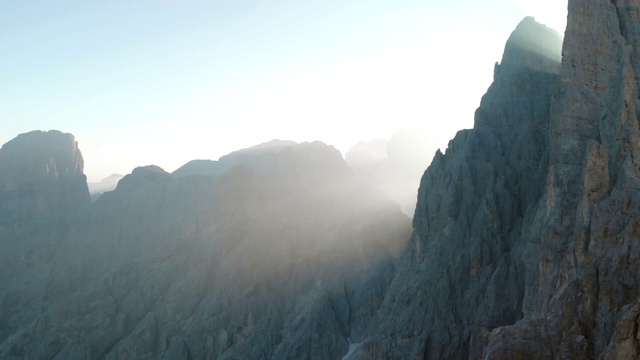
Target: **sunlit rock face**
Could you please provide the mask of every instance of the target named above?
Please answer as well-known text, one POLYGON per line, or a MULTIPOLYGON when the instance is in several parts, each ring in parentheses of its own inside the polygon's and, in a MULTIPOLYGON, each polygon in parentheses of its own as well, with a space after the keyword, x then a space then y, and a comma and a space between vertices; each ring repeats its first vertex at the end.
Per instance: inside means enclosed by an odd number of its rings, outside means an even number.
POLYGON ((543 194, 548 164, 548 141, 551 99, 559 79, 559 56, 562 40, 559 34, 527 18, 515 30, 506 45, 502 62, 496 66, 495 78, 476 113, 474 129, 462 131, 451 141, 445 154, 438 152, 422 178, 413 223, 413 234, 399 264, 393 280, 378 314, 378 329, 369 336, 361 351, 368 358, 423 358, 428 359, 481 358, 487 334, 495 327, 514 323, 523 316, 522 307, 527 280, 525 273, 528 244, 523 236, 531 227, 538 202, 543 194))
POLYGON ((40 237, 32 247, 48 247, 48 259, 25 259, 26 249, 14 251, 12 256, 29 265, 3 268, 0 291, 0 336, 0 358, 60 359, 121 358, 150 359, 250 359, 339 358, 348 352, 350 338, 361 338, 370 327, 392 276, 392 264, 402 251, 410 233, 410 219, 399 211, 399 206, 356 179, 336 149, 316 142, 250 151, 228 157, 226 170, 215 176, 189 175, 175 176, 154 165, 137 168, 120 180, 115 191, 107 192, 89 206, 64 217, 68 229, 50 246, 51 237, 40 237), (6 279, 20 278, 21 283, 6 279))

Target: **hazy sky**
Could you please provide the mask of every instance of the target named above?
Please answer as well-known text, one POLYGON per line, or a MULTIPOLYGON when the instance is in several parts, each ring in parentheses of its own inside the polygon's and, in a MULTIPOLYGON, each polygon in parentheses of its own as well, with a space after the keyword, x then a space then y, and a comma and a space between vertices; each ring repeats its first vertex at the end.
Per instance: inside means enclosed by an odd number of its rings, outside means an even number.
POLYGON ((277 138, 299 141, 322 140, 344 152, 357 141, 389 136, 402 125, 419 124, 429 130, 430 140, 442 148, 458 129, 472 127, 474 111, 492 79, 493 64, 500 59, 506 38, 526 14, 563 32, 566 15, 566 0, 456 0, 444 1, 422 0, 254 0, 92 0, 70 1, 1 0, 0 11, 0 144, 26 131, 56 129, 75 134, 85 159, 85 171, 92 182, 115 172, 126 174, 139 165, 156 164, 171 172, 189 160, 199 158, 215 159, 233 150, 277 138))

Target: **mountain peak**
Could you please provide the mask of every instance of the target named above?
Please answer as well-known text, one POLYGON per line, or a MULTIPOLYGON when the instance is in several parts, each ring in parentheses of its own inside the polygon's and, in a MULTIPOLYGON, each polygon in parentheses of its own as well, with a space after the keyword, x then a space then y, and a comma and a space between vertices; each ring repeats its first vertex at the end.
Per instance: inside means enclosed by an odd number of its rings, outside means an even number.
POLYGON ((148 183, 152 183, 172 178, 171 175, 160 167, 155 165, 148 165, 146 166, 141 166, 137 167, 129 174, 123 177, 118 183, 116 189, 120 190, 125 189, 129 189, 129 190, 148 183))
POLYGON ((544 137, 543 133, 548 126, 548 114, 551 98, 548 90, 555 88, 558 80, 561 66, 562 38, 555 30, 537 22, 531 17, 527 17, 520 22, 507 41, 501 63, 496 65, 494 71, 494 80, 487 92, 483 97, 475 115, 474 128, 485 127, 511 129, 528 124, 537 128, 536 142, 540 142, 544 137), (522 106, 522 104, 535 104, 537 110, 522 106))
POLYGON ((19 135, 5 144, 0 149, 0 190, 9 200, 5 202, 4 206, 9 207, 21 205, 24 209, 34 207, 34 211, 60 211, 65 212, 73 210, 82 205, 89 203, 90 199, 85 176, 83 172, 84 162, 74 135, 54 130, 48 131, 33 131, 19 135))
POLYGON ((48 131, 33 131, 19 135, 2 146, 0 150, 0 163, 4 169, 0 175, 5 181, 8 176, 17 176, 21 178, 28 179, 43 177, 59 177, 67 175, 82 174, 84 166, 83 158, 73 135, 55 130, 48 131))
POLYGON ((560 70, 561 54, 563 39, 559 33, 543 24, 539 23, 532 17, 525 17, 518 25, 509 38, 506 44, 501 63, 496 65, 494 76, 495 79, 503 70, 523 67, 534 71, 547 72, 555 74, 559 74, 560 70))

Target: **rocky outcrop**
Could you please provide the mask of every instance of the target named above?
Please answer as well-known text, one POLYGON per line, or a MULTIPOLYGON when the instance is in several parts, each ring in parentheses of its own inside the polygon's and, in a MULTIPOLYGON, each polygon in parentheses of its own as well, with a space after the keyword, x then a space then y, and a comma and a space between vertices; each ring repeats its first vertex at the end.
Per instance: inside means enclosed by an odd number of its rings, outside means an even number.
POLYGON ((640 103, 637 72, 640 4, 632 1, 569 1, 568 24, 563 46, 561 68, 549 51, 561 44, 556 35, 526 18, 508 41, 502 63, 496 66, 494 81, 476 113, 474 130, 460 132, 444 154, 438 154, 423 177, 414 220, 414 232, 378 314, 379 329, 366 345, 368 358, 593 359, 628 359, 637 358, 639 255, 640 193, 640 137, 637 113, 640 103))
POLYGON ((547 139, 551 99, 559 79, 561 36, 528 17, 515 30, 507 43, 501 64, 496 66, 494 81, 476 113, 474 129, 462 131, 451 141, 445 154, 438 152, 422 178, 413 223, 414 230, 377 317, 379 326, 365 344, 367 358, 477 358, 481 356, 487 336, 496 326, 512 324, 522 317, 522 306, 526 284, 524 255, 528 246, 521 236, 532 227, 532 216, 544 191, 544 180, 547 175, 548 148, 547 139))
POLYGON ((0 211, 35 215, 57 213, 67 213, 88 204, 89 200, 86 178, 83 174, 84 161, 73 136, 52 130, 47 132, 37 131, 23 134, 3 145, 0 151, 0 207, 0 211))
MULTIPOLYGON (((42 305, 47 292, 49 277, 47 273, 60 243, 65 241, 74 230, 69 220, 73 215, 89 206, 90 198, 83 170, 83 159, 73 135, 55 131, 35 131, 21 135, 7 143, 0 150, 0 310, 0 342, 13 335, 18 342, 26 340, 17 334, 24 325, 36 320, 40 314, 38 307, 42 305)), ((50 353, 43 350, 42 357, 50 353)), ((37 336, 36 333, 24 336, 37 336)))
POLYGON ((638 42, 640 38, 640 24, 637 17, 640 4, 632 1, 569 1, 569 15, 563 50, 561 80, 552 106, 549 175, 546 182, 546 193, 537 216, 541 225, 530 234, 541 244, 532 254, 536 260, 528 270, 530 280, 523 306, 524 320, 512 326, 500 329, 500 334, 512 339, 509 346, 504 346, 499 335, 490 337, 487 358, 508 358, 510 349, 522 349, 528 341, 527 353, 530 358, 550 353, 556 358, 635 358, 636 346, 629 333, 634 331, 635 304, 640 294, 637 289, 639 269, 636 262, 639 213, 638 208, 640 134, 638 130, 638 42), (531 323, 539 335, 532 339, 522 335, 531 323))

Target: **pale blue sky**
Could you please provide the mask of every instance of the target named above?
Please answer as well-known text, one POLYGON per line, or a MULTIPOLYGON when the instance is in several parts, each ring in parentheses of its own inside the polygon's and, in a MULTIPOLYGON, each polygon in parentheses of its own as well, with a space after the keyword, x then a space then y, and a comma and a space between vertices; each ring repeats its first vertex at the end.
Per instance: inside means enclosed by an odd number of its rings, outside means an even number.
POLYGON ((93 182, 114 172, 128 173, 137 165, 156 164, 170 171, 195 158, 215 159, 233 150, 276 138, 300 141, 320 140, 333 145, 343 152, 358 141, 388 136, 405 123, 423 125, 435 146, 444 147, 456 130, 472 126, 473 112, 492 79, 493 63, 499 60, 510 32, 526 14, 559 29, 566 16, 566 0, 497 0, 475 1, 360 0, 258 1, 230 0, 141 0, 65 1, 1 0, 0 7, 0 144, 25 131, 56 129, 75 134, 84 155, 86 173, 93 182))

